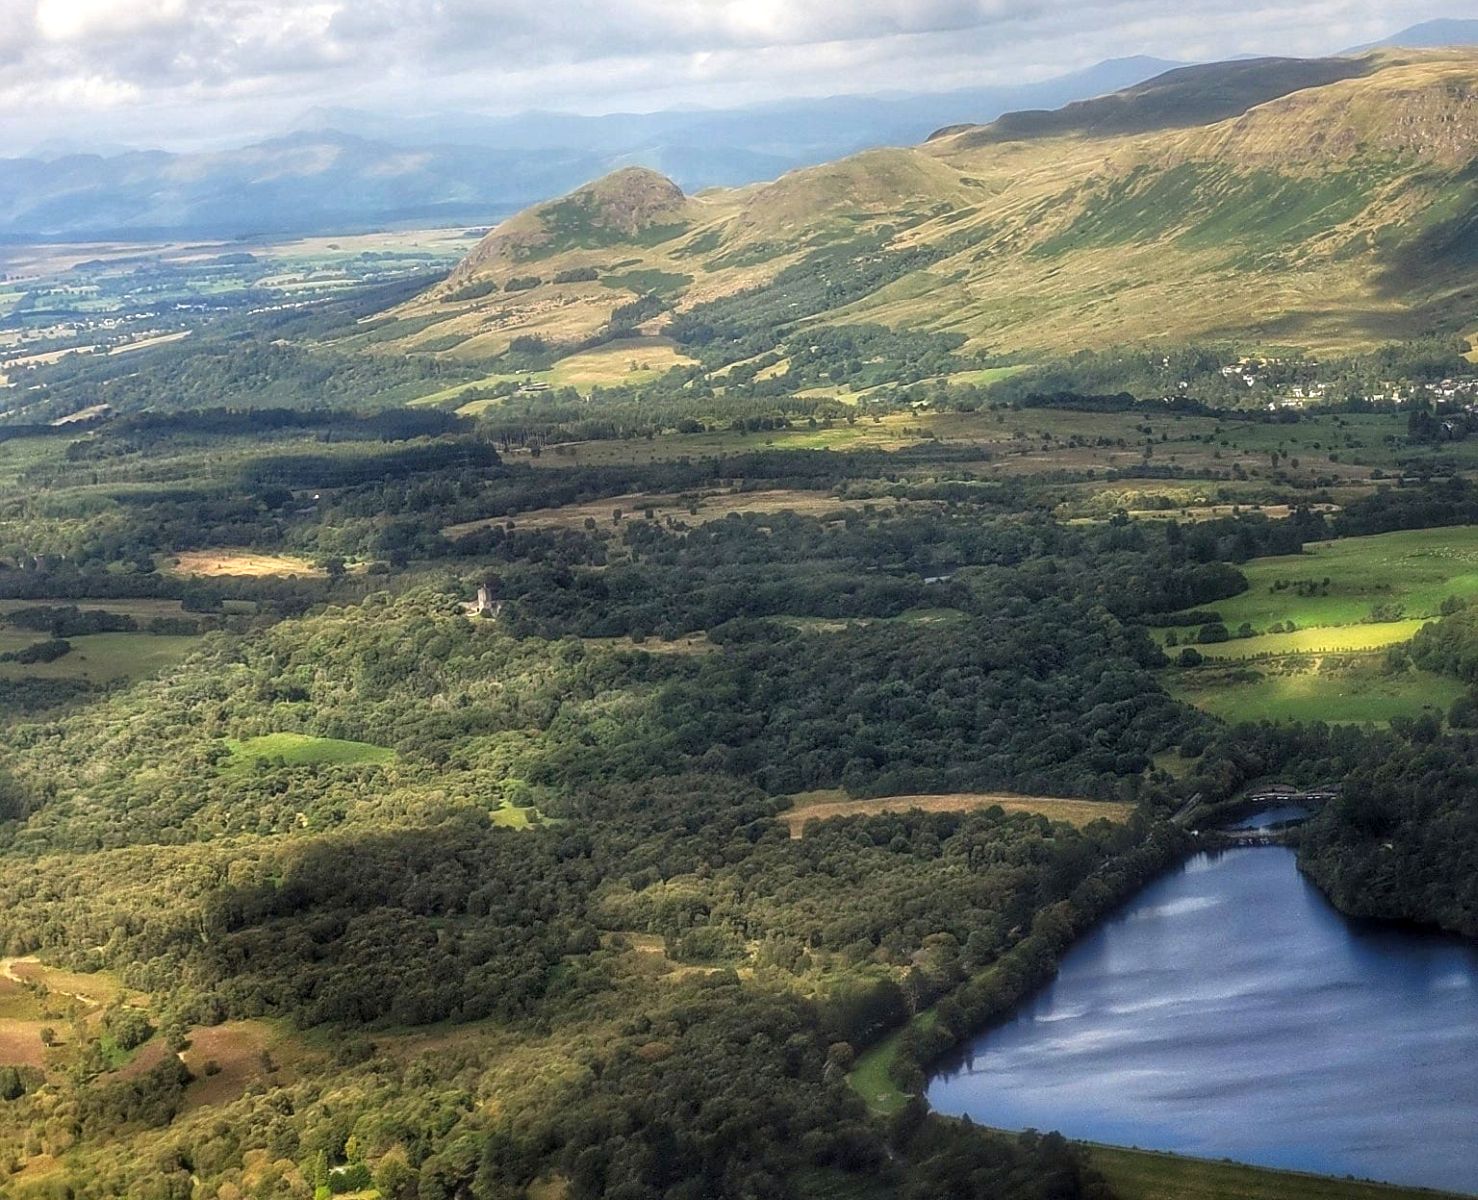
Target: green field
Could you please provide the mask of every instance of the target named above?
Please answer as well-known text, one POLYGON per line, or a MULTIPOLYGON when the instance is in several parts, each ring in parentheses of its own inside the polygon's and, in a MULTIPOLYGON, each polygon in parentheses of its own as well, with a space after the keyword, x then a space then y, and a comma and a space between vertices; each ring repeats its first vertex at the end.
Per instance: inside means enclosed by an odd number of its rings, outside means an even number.
MULTIPOLYGON (((1169 691, 1225 721, 1290 720, 1385 724, 1397 716, 1415 716, 1426 710, 1441 715, 1465 689, 1457 680, 1418 671, 1390 673, 1381 650, 1406 642, 1439 613, 1443 599, 1478 597, 1478 526, 1400 532, 1310 544, 1304 554, 1257 559, 1241 567, 1249 582, 1249 590, 1212 606, 1230 630, 1246 623, 1259 632, 1255 636, 1205 644, 1195 642, 1195 627, 1174 630, 1178 643, 1192 645, 1211 664, 1195 669, 1173 668, 1164 675, 1169 691), (1293 632, 1266 632, 1272 625, 1294 623, 1293 632)), ((1172 631, 1161 628, 1155 634, 1162 645, 1172 631)), ((1166 647, 1173 659, 1180 650, 1166 647)))
POLYGON ((1360 1182, 1294 1172, 1276 1171, 1223 1161, 1204 1160, 1133 1149, 1093 1145, 1088 1148, 1091 1162, 1107 1179, 1117 1200, 1421 1200, 1445 1195, 1430 1190, 1360 1182))
POLYGON ((1407 531, 1309 544, 1303 554, 1255 560, 1241 567, 1249 582, 1248 591, 1213 606, 1230 629, 1248 621, 1260 634, 1273 623, 1294 620, 1299 630, 1315 627, 1356 625, 1370 616, 1374 606, 1400 606, 1405 619, 1435 617, 1445 597, 1478 597, 1478 526, 1407 531), (1300 583, 1317 585, 1318 594, 1300 597, 1295 587, 1300 583), (1281 582, 1284 590, 1273 590, 1281 582))
POLYGON ((1250 672, 1209 667, 1166 672, 1166 690, 1199 708, 1232 723, 1263 720, 1317 720, 1334 724, 1387 723, 1396 716, 1415 716, 1427 710, 1441 716, 1466 689, 1458 680, 1414 669, 1395 674, 1386 672, 1383 655, 1347 657, 1332 663, 1285 661, 1259 665, 1250 672))
MULTIPOLYGON (((1206 658, 1224 660, 1252 659, 1274 656, 1332 654, 1370 652, 1408 641, 1428 621, 1425 617, 1386 622, 1301 628, 1291 633, 1269 633, 1247 638, 1234 638, 1225 642, 1197 644, 1193 647, 1206 658)), ((1173 657, 1177 650, 1172 647, 1168 651, 1173 657)))
MULTIPOLYGON (((52 662, 28 664, 0 663, 0 678, 82 679, 101 684, 151 675, 181 661, 199 641, 195 635, 164 635, 139 632, 109 632, 68 638, 73 648, 69 654, 52 662)), ((0 632, 0 650, 9 651, 42 639, 32 633, 0 632)))
POLYGON ((232 766, 243 766, 280 759, 289 765, 340 764, 374 764, 392 761, 396 753, 391 749, 362 742, 285 732, 281 732, 240 740, 227 738, 225 743, 233 758, 232 766))
MULTIPOLYGON (((848 1076, 848 1083, 863 1099, 871 1111, 880 1115, 890 1115, 900 1110, 908 1100, 908 1094, 902 1091, 892 1079, 892 1068, 897 1056, 899 1038, 903 1030, 898 1030, 886 1037, 859 1056, 852 1071, 848 1076)), ((938 1018, 933 1010, 929 1009, 915 1017, 913 1023, 922 1028, 929 1028, 938 1018)))

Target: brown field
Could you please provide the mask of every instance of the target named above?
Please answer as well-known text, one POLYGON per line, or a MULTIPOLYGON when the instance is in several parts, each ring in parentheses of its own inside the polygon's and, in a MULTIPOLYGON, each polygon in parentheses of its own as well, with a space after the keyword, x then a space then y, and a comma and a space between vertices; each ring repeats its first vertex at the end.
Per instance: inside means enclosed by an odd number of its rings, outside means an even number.
MULTIPOLYGON (((863 501, 837 499, 825 492, 778 489, 748 492, 716 492, 686 496, 629 494, 591 502, 536 510, 514 516, 486 519, 449 526, 441 531, 449 539, 511 521, 518 527, 581 529, 587 519, 593 519, 599 527, 612 527, 614 509, 623 511, 622 523, 645 520, 645 510, 651 508, 654 521, 663 522, 670 518, 691 526, 703 524, 737 513, 773 514, 787 511, 812 517, 861 509, 863 501)), ((890 507, 896 503, 892 500, 883 503, 890 507)))
POLYGON ((320 577, 324 572, 305 559, 293 556, 259 553, 247 549, 221 549, 183 552, 169 562, 169 571, 183 575, 264 577, 269 576, 293 576, 320 577))
MULTIPOLYGON (((45 1047, 41 1039, 40 1030, 47 1022, 0 1018, 0 1065, 33 1067, 39 1068, 44 1065, 45 1047)), ((59 1027, 60 1022, 49 1022, 59 1027)))
POLYGON ((39 984, 55 995, 75 998, 90 1006, 89 1020, 100 1017, 102 1006, 127 993, 112 976, 83 974, 51 967, 29 957, 0 959, 0 1064, 37 1067, 44 1066, 45 1050, 40 1031, 49 1025, 54 1028, 60 1040, 65 1040, 67 1023, 44 1012, 40 1000, 21 985, 28 983, 39 984))
POLYGON ((16 980, 0 975, 0 1018, 26 1020, 40 1018, 41 1012, 36 997, 16 980))
POLYGON ((164 1061, 170 1053, 168 1046, 162 1038, 157 1036, 137 1049, 123 1066, 113 1073, 113 1077, 119 1079, 132 1079, 141 1077, 164 1061))
POLYGON ((290 1044, 269 1022, 243 1020, 190 1030, 188 1046, 182 1059, 194 1078, 186 1093, 187 1108, 194 1109, 227 1103, 239 1097, 253 1081, 270 1077, 278 1081, 291 1081, 293 1064, 299 1056, 300 1048, 290 1044), (212 1061, 220 1068, 218 1072, 208 1075, 205 1068, 212 1061), (263 1054, 270 1057, 274 1070, 268 1070, 263 1054))
POLYGON ((796 807, 780 815, 789 827, 792 837, 801 837, 806 823, 815 820, 918 809, 928 812, 958 812, 998 806, 1009 813, 1031 813, 1080 827, 1100 817, 1116 821, 1126 820, 1134 808, 1128 804, 1067 798, 1034 797, 1008 793, 963 793, 932 795, 907 795, 849 801, 839 790, 824 790, 795 796, 796 807))

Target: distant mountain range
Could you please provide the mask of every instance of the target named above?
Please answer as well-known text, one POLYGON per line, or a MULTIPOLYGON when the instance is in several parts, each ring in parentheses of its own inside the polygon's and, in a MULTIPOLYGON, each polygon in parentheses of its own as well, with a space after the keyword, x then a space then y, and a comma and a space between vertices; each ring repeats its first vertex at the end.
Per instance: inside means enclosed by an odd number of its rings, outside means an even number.
MULTIPOLYGON (((500 118, 453 112, 423 116, 394 116, 343 108, 311 110, 285 135, 235 149, 180 154, 154 150, 78 154, 66 142, 39 148, 34 156, 0 161, 0 238, 77 240, 107 238, 226 237, 356 230, 405 223, 485 224, 624 166, 643 166, 667 175, 688 192, 773 179, 789 170, 834 160, 866 148, 917 144, 938 128, 963 122, 986 123, 1013 111, 1045 111, 1133 86, 1183 64, 1145 57, 1112 60, 1044 82, 926 94, 851 96, 786 101, 746 108, 589 116, 541 111, 500 118)), ((1439 21, 1413 27, 1380 43, 1420 46, 1478 42, 1478 21, 1439 21)))
POLYGON ((288 135, 233 150, 183 154, 138 150, 109 156, 69 154, 0 161, 0 236, 50 238, 224 236, 347 230, 404 222, 485 223, 623 166, 642 165, 671 176, 688 191, 753 182, 875 145, 916 143, 941 124, 962 119, 989 120, 1013 108, 1053 106, 1115 90, 1155 75, 1176 64, 1144 57, 1115 60, 1045 82, 921 95, 832 97, 731 110, 700 110, 597 116, 536 112, 501 119, 458 113, 419 117, 386 116, 352 109, 321 109, 308 113, 288 135))
POLYGON ((1417 24, 1381 40, 1348 49, 1344 54, 1356 54, 1382 47, 1437 48, 1471 45, 1478 45, 1478 20, 1450 19, 1440 19, 1417 24))
POLYGON ((868 324, 962 335, 977 350, 1031 357, 1105 345, 1205 340, 1339 352, 1421 334, 1472 334, 1478 326, 1478 51, 1386 49, 1356 58, 1242 60, 1180 68, 1112 95, 1044 111, 1013 113, 988 124, 945 127, 917 148, 878 149, 788 174, 772 183, 688 195, 656 173, 631 167, 504 221, 474 248, 452 276, 375 327, 373 351, 490 360, 524 338, 571 349, 632 328, 674 332, 683 343, 732 345, 746 358, 815 326, 868 324))

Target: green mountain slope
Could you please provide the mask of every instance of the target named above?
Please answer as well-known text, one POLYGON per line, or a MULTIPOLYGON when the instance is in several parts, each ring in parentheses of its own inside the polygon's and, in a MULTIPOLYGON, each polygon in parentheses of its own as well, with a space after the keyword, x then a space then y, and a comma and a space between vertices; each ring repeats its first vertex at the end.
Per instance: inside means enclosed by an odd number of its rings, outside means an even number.
POLYGON ((1126 92, 1048 114, 1015 114, 991 126, 944 129, 921 147, 872 151, 760 185, 685 197, 658 174, 633 168, 514 218, 492 232, 450 280, 397 311, 377 345, 475 359, 494 358, 521 336, 571 348, 617 333, 670 331, 692 346, 718 335, 754 349, 778 324, 863 322, 962 334, 972 349, 1029 355, 1067 352, 1109 344, 1222 339, 1248 346, 1295 345, 1316 351, 1350 350, 1424 332, 1468 332, 1478 325, 1478 49, 1461 49, 1308 61, 1271 59, 1176 71, 1126 92))

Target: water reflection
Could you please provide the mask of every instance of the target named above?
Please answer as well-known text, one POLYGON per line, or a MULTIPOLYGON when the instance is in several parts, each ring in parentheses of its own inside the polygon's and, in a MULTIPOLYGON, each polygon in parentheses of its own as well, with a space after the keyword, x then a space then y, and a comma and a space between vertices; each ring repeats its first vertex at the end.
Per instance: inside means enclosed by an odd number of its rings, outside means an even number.
POLYGON ((1275 846, 1196 856, 1070 950, 1055 981, 933 1079, 927 1097, 937 1110, 1008 1128, 1052 1128, 1086 1139, 1478 1193, 1478 946, 1395 926, 1351 922, 1337 913, 1297 871, 1292 850, 1275 846))

